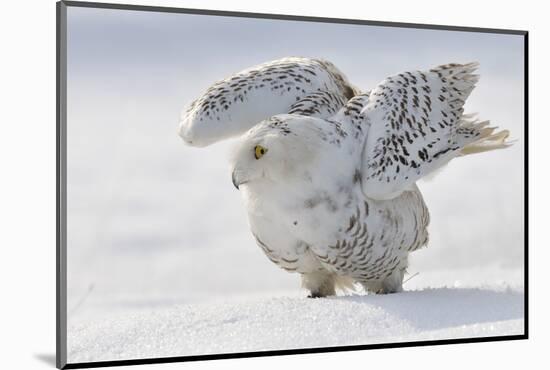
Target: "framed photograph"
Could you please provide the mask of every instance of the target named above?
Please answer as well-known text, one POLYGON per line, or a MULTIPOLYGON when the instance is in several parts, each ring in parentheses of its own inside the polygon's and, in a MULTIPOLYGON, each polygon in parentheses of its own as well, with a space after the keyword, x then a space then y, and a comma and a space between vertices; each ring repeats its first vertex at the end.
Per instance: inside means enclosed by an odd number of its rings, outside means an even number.
POLYGON ((57 242, 57 368, 74 368, 386 348, 521 339, 528 338, 527 223, 527 31, 157 7, 64 1, 57 3, 57 242))

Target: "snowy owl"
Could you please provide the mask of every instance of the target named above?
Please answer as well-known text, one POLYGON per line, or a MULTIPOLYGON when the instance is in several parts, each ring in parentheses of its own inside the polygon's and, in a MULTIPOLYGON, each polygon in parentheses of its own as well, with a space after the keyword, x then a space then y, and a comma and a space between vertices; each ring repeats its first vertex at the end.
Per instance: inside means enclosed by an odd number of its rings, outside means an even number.
MULTIPOLYGON (((369 92, 362 93, 351 87, 341 73, 322 76, 350 88, 355 96, 341 104, 346 88, 335 91, 323 80, 323 87, 315 92, 302 92, 293 105, 272 102, 280 97, 271 86, 263 86, 263 94, 270 99, 263 103, 259 100, 252 102, 242 101, 231 109, 239 112, 240 125, 233 123, 233 134, 247 126, 251 127, 241 138, 231 162, 233 184, 241 191, 247 212, 252 233, 258 245, 270 260, 285 270, 301 274, 303 285, 313 298, 334 295, 337 287, 359 283, 368 291, 378 293, 401 292, 409 253, 425 245, 428 240, 429 213, 416 183, 421 178, 440 168, 455 157, 507 147, 508 131, 496 132, 488 123, 463 114, 463 105, 478 79, 474 73, 477 63, 443 65, 424 72, 420 71, 405 72, 385 79, 369 92), (277 109, 288 109, 273 115, 273 107, 259 120, 261 108, 278 104, 277 109), (254 124, 244 123, 249 111, 258 122, 254 124)), ((182 131, 198 133, 203 113, 196 114, 191 107, 182 131)), ((226 101, 236 96, 235 87, 228 89, 228 82, 221 82, 222 93, 226 101)), ((257 81, 265 78, 260 67, 251 79, 257 81)), ((201 132, 212 142, 213 133, 205 129, 201 132)), ((292 71, 294 75, 303 77, 308 73, 292 71)), ((201 104, 211 105, 209 96, 201 104)), ((238 78, 248 81, 244 72, 238 78)))

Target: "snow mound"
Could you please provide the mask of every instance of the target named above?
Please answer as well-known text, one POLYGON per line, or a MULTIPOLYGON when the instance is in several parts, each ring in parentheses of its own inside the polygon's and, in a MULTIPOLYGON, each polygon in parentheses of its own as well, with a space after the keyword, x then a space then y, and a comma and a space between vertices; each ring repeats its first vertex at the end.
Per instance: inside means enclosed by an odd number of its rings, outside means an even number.
POLYGON ((378 343, 523 334, 524 324, 523 292, 509 289, 498 290, 476 289, 439 288, 412 291, 389 295, 351 295, 317 299, 298 297, 257 298, 242 302, 175 304, 144 309, 123 307, 115 309, 96 310, 92 317, 82 317, 69 323, 68 358, 71 363, 80 362, 195 355, 320 347, 378 343))

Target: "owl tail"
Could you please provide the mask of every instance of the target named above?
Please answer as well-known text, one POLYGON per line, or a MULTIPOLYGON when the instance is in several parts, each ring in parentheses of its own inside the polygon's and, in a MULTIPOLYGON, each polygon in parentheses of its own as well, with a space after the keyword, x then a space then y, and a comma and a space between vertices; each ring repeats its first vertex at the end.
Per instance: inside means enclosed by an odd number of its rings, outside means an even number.
POLYGON ((506 140, 509 136, 510 132, 508 130, 504 130, 496 132, 497 127, 488 127, 489 121, 475 122, 466 122, 460 126, 466 128, 473 129, 473 131, 480 134, 476 140, 464 146, 460 152, 461 155, 466 155, 484 152, 493 150, 506 148, 512 145, 512 142, 506 140))
MULTIPOLYGON (((490 121, 478 121, 474 119, 475 114, 464 114, 460 123, 460 129, 464 130, 458 134, 467 135, 463 137, 463 142, 467 142, 457 156, 464 156, 499 149, 503 149, 510 146, 514 143, 506 140, 511 133, 507 130, 499 131, 495 133, 496 127, 488 127, 490 121), (479 133, 479 136, 472 142, 470 138, 474 133, 479 133)), ((445 169, 448 162, 442 164, 439 168, 422 178, 425 181, 431 181, 441 173, 445 169)))

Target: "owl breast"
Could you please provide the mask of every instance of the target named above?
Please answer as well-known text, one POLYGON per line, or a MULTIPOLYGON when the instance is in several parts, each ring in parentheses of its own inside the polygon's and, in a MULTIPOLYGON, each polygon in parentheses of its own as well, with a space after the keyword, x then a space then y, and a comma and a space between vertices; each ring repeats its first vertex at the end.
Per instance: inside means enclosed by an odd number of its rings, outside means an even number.
MULTIPOLYGON (((429 215, 419 190, 415 188, 394 199, 381 201, 366 198, 361 192, 355 194, 354 201, 342 214, 338 221, 338 227, 334 228, 334 236, 325 240, 315 240, 310 243, 311 249, 317 258, 325 268, 338 274, 351 277, 358 281, 382 280, 393 274, 396 269, 402 269, 406 267, 408 254, 426 244, 428 239, 427 226, 429 222, 429 215)), ((326 227, 334 227, 332 223, 326 227)))
POLYGON ((428 212, 419 190, 415 188, 394 199, 382 201, 367 199, 358 188, 331 196, 323 192, 313 193, 301 198, 289 199, 287 193, 284 199, 272 195, 273 202, 260 201, 248 206, 250 225, 257 244, 269 259, 280 267, 291 272, 308 273, 321 270, 326 270, 361 281, 378 280, 382 279, 405 265, 408 254, 426 244, 428 236, 427 227, 429 220, 428 212))

